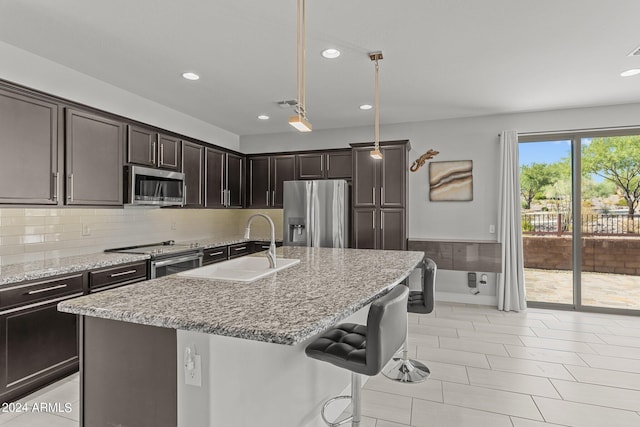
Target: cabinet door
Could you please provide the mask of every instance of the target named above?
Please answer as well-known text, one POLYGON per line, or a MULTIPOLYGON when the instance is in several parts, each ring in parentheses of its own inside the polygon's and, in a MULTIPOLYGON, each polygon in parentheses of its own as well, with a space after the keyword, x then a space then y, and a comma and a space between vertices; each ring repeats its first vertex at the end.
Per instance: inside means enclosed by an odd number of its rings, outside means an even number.
POLYGON ((20 310, 0 316, 0 340, 3 344, 0 354, 0 400, 4 402, 20 395, 31 391, 76 369, 78 364, 78 332, 77 315, 57 312, 57 302, 38 307, 20 310))
POLYGON ((180 140, 176 138, 160 134, 158 135, 158 166, 165 169, 169 169, 177 171, 180 171, 180 140))
POLYGON ((298 166, 298 179, 322 179, 325 177, 324 172, 324 153, 312 153, 308 154, 297 154, 298 166))
POLYGON ((220 207, 224 207, 225 203, 224 188, 224 171, 225 153, 212 149, 206 147, 206 182, 205 186, 206 190, 205 206, 215 208, 220 207))
POLYGON ((132 125, 128 125, 128 139, 127 162, 142 165, 154 167, 157 161, 157 133, 149 129, 132 125))
POLYGON ((352 179, 352 154, 350 149, 343 152, 330 152, 326 154, 326 179, 352 179))
POLYGON ((379 221, 377 209, 361 208, 353 210, 353 248, 360 249, 378 249, 378 233, 377 222, 379 221))
POLYGON ((399 145, 397 146, 389 146, 381 148, 383 156, 381 164, 380 199, 380 206, 384 208, 393 207, 405 207, 406 177, 407 173, 406 156, 406 145, 399 145))
POLYGON ((270 163, 270 157, 266 156, 260 157, 252 157, 247 160, 248 164, 248 183, 247 208, 262 208, 269 207, 271 202, 270 163))
POLYGON ((80 111, 67 109, 66 132, 67 190, 67 204, 80 205, 123 205, 123 190, 122 181, 123 177, 122 156, 122 151, 124 139, 124 124, 110 119, 80 111))
POLYGON ((378 191, 376 187, 377 183, 377 173, 380 161, 372 158, 369 153, 371 150, 370 146, 369 147, 357 148, 353 150, 353 187, 354 191, 353 202, 354 207, 376 207, 379 203, 378 191))
POLYGON ((58 192, 58 105, 0 90, 0 145, 2 153, 0 157, 0 203, 49 204, 58 204, 58 192))
POLYGON ((203 207, 203 191, 204 187, 203 182, 204 152, 204 147, 190 142, 183 142, 182 157, 182 169, 185 176, 185 206, 190 207, 203 207))
POLYGON ((227 207, 235 207, 242 208, 244 205, 244 157, 239 156, 232 154, 227 154, 227 160, 226 165, 227 169, 226 173, 227 181, 227 207))
POLYGON ((283 208, 283 182, 288 181, 295 180, 295 155, 283 155, 281 156, 271 156, 271 191, 270 206, 276 208, 283 208))
POLYGON ((388 250, 406 250, 406 243, 405 210, 400 208, 401 209, 380 209, 380 244, 379 249, 388 250))

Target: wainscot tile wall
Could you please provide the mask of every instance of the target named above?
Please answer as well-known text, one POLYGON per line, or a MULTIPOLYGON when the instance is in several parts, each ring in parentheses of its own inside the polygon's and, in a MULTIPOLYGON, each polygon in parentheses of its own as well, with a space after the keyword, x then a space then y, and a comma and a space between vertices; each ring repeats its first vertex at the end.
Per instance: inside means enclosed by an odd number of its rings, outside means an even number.
MULTIPOLYGON (((257 212, 267 213, 273 220, 276 227, 276 238, 282 239, 283 210, 260 210, 238 209, 217 210, 195 209, 190 210, 149 208, 136 207, 121 209, 60 209, 38 208, 0 208, 0 265, 4 265, 100 252, 107 248, 157 242, 172 239, 178 241, 215 238, 221 239, 242 237, 248 217, 257 212)), ((269 228, 267 222, 257 218, 252 225, 252 237, 269 237, 269 228)))

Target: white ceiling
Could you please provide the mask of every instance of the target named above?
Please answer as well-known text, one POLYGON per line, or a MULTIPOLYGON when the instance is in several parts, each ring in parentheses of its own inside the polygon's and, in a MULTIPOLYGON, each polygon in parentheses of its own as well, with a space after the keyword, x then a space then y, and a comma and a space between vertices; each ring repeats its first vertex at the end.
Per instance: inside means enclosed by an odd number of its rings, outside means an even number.
MULTIPOLYGON (((357 108, 361 103, 374 103, 374 68, 366 53, 382 49, 385 58, 380 64, 381 124, 526 111, 640 102, 640 76, 621 78, 618 73, 629 68, 640 68, 640 57, 626 56, 640 44, 640 0, 307 0, 307 111, 315 130, 373 124, 373 109, 365 113, 357 108), (319 56, 325 47, 338 47, 343 54, 331 62, 319 56)), ((274 102, 296 98, 296 0, 0 0, 0 40, 241 135, 295 131, 286 124, 291 111, 279 108, 274 102), (198 82, 189 82, 179 76, 185 71, 194 71, 202 76, 198 82), (265 122, 256 119, 260 112, 272 117, 265 122)))

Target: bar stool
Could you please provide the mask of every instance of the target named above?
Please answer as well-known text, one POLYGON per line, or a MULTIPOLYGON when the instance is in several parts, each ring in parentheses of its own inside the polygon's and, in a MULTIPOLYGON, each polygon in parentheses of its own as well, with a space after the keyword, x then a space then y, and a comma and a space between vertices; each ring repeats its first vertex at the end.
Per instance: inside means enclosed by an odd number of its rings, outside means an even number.
MULTIPOLYGON (((422 291, 410 291, 408 300, 407 311, 412 313, 427 314, 432 312, 434 307, 435 282, 437 269, 437 266, 433 260, 429 258, 424 258, 422 264, 422 291)), ((423 363, 408 358, 408 328, 401 357, 393 359, 395 363, 390 364, 384 369, 383 373, 386 377, 395 381, 406 383, 414 383, 421 382, 427 379, 430 374, 429 369, 423 363)))
POLYGON ((323 406, 321 413, 322 418, 328 426, 335 427, 351 421, 353 427, 360 427, 361 405, 361 381, 360 374, 371 376, 377 375, 403 344, 403 338, 406 334, 407 320, 407 313, 406 308, 409 292, 407 286, 399 285, 394 288, 388 293, 371 304, 369 311, 366 325, 350 323, 340 324, 328 330, 306 347, 305 352, 307 356, 342 368, 351 371, 351 396, 339 396, 328 400, 323 406), (351 399, 353 406, 352 415, 342 420, 333 422, 328 421, 325 416, 325 411, 328 406, 340 399, 351 399))

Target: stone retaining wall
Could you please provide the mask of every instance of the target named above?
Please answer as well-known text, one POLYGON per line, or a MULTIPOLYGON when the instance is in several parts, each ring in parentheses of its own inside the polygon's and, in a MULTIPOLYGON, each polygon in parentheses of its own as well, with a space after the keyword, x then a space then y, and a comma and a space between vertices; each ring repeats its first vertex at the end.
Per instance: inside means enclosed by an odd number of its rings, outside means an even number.
MULTIPOLYGON (((640 275, 640 238, 611 237, 586 237, 582 239, 582 271, 636 275, 640 275)), ((568 236, 537 236, 523 235, 524 257, 524 267, 531 268, 565 270, 572 270, 572 238, 568 236)))

